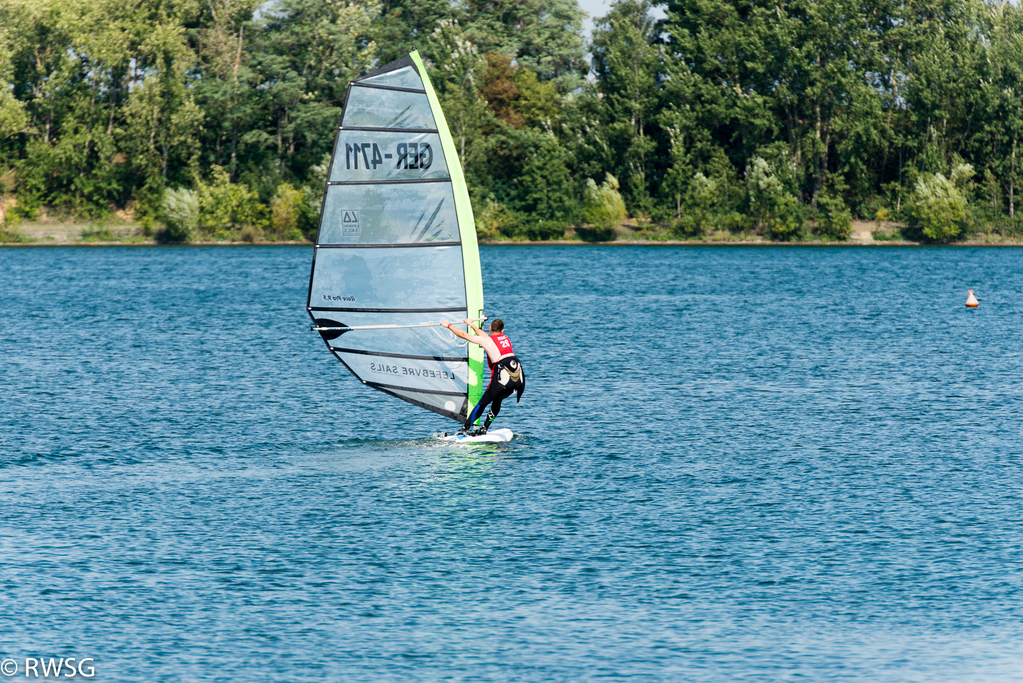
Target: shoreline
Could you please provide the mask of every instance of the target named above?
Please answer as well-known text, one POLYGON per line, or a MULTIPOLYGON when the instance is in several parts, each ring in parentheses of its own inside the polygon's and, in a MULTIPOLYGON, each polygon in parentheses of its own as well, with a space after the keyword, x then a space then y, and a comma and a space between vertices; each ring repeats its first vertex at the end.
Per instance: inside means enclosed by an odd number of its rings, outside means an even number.
MULTIPOLYGON (((898 239, 875 239, 873 223, 854 221, 852 235, 845 241, 816 239, 806 240, 776 241, 753 235, 730 235, 721 231, 701 238, 672 238, 655 232, 652 236, 637 234, 645 231, 627 222, 615 229, 615 239, 604 241, 590 241, 579 238, 571 228, 562 239, 540 240, 477 238, 480 245, 501 246, 693 246, 850 247, 962 246, 1023 247, 1023 236, 1008 237, 996 232, 978 233, 967 239, 945 243, 937 243, 898 239)), ((59 221, 42 221, 23 224, 7 236, 0 230, 0 237, 10 237, 17 241, 0 241, 0 247, 99 247, 262 246, 312 246, 313 242, 302 240, 198 240, 185 243, 160 242, 153 235, 145 235, 141 226, 126 222, 118 225, 98 226, 59 221)))

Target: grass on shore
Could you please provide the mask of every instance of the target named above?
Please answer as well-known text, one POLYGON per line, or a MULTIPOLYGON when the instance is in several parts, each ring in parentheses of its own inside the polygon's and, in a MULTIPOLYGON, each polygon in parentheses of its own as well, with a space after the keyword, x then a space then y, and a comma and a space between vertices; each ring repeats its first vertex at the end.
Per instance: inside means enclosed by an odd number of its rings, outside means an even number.
MULTIPOLYGON (((152 227, 116 217, 111 219, 85 223, 71 219, 46 218, 35 221, 0 225, 0 244, 17 245, 52 245, 159 244, 162 226, 152 227)), ((560 238, 551 240, 550 243, 605 244, 609 243, 694 244, 780 244, 752 231, 738 233, 717 229, 698 235, 679 236, 667 226, 627 220, 609 233, 596 233, 589 229, 568 228, 560 238)), ((830 240, 819 236, 806 236, 783 243, 792 244, 919 244, 904 226, 890 222, 875 222, 853 221, 851 236, 845 241, 830 240)), ((300 244, 304 241, 268 239, 259 229, 245 228, 226 239, 197 239, 196 244, 300 244)), ((1023 236, 994 231, 977 232, 958 242, 964 244, 1023 245, 1023 236)), ((481 243, 500 244, 531 244, 537 242, 522 238, 509 238, 502 235, 494 238, 481 238, 481 243)))

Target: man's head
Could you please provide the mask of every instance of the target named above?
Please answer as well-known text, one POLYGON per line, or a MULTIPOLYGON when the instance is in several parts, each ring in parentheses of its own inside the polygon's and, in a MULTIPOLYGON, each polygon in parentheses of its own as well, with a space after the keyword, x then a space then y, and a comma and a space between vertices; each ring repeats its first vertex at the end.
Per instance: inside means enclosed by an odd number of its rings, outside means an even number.
POLYGON ((490 324, 490 334, 498 334, 502 333, 504 328, 504 322, 500 319, 493 319, 490 324))

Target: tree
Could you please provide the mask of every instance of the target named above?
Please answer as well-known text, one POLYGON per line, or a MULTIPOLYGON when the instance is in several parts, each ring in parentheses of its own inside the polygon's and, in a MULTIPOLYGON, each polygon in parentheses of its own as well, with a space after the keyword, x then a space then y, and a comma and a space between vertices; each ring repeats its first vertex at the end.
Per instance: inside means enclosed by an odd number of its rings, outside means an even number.
POLYGON ((257 121, 257 99, 250 53, 246 48, 257 35, 259 28, 252 24, 253 13, 262 3, 258 0, 206 0, 202 6, 199 21, 200 26, 192 31, 198 62, 196 66, 196 99, 205 114, 206 123, 204 136, 210 144, 205 145, 206 155, 203 165, 216 164, 226 166, 232 179, 238 176, 240 139, 257 121))
POLYGON ((1001 3, 987 7, 990 23, 990 39, 981 46, 983 57, 980 83, 984 99, 984 114, 979 153, 985 158, 992 178, 1000 180, 1006 191, 1008 216, 1013 219, 1015 212, 1015 194, 1019 184, 1019 147, 1023 134, 1023 12, 1011 4, 1001 3))
POLYGON ((443 51, 439 53, 432 49, 435 44, 435 32, 442 23, 449 25, 456 22, 451 0, 383 0, 378 17, 374 20, 371 32, 377 47, 378 55, 381 63, 387 63, 395 60, 411 51, 413 47, 417 48, 426 60, 437 62, 444 59, 443 51))
POLYGON ((658 76, 661 65, 661 53, 656 44, 657 38, 656 23, 650 14, 651 6, 648 0, 617 0, 606 16, 596 22, 593 44, 593 65, 604 111, 604 121, 612 147, 618 152, 614 165, 616 172, 625 179, 626 201, 634 213, 643 213, 649 216, 651 207, 648 173, 648 158, 656 147, 648 129, 656 122, 655 112, 658 105, 658 76))
POLYGON ((430 51, 434 56, 431 73, 447 121, 464 166, 468 147, 480 140, 487 104, 477 85, 485 82, 488 63, 466 36, 456 20, 440 20, 428 42, 430 51))
POLYGON ((580 33, 583 14, 575 0, 465 0, 460 9, 458 17, 468 37, 482 54, 501 54, 532 70, 544 81, 553 81, 561 92, 567 92, 579 86, 585 69, 583 42, 580 33))
POLYGON ((768 29, 777 5, 761 5, 749 0, 669 0, 664 28, 668 36, 668 60, 680 62, 693 81, 685 90, 700 113, 699 123, 708 129, 718 145, 727 152, 733 163, 745 174, 747 163, 760 145, 771 140, 780 126, 771 109, 773 103, 770 97, 776 78, 773 50, 775 39, 768 29))
MULTIPOLYGON (((12 43, 17 39, 12 34, 12 25, 6 22, 0 26, 0 141, 24 130, 28 120, 25 111, 24 104, 15 97, 13 90, 14 64, 12 59, 14 50, 12 43)), ((4 18, 6 12, 0 14, 0 18, 4 18)))
POLYGON ((669 141, 668 156, 670 163, 664 174, 662 184, 662 192, 674 205, 674 217, 677 221, 682 218, 683 200, 693 174, 693 162, 690 147, 687 143, 688 134, 695 126, 695 120, 689 107, 677 108, 673 106, 662 111, 659 118, 661 127, 667 134, 669 141))
POLYGON ((371 68, 376 54, 376 45, 371 38, 371 24, 380 7, 372 1, 362 4, 345 0, 281 0, 259 21, 252 66, 262 114, 260 125, 243 136, 243 142, 271 150, 279 161, 297 176, 303 176, 331 147, 348 82, 371 68))
MULTIPOLYGON (((23 103, 14 96, 13 88, 14 68, 12 58, 15 49, 13 44, 16 39, 12 34, 9 12, 0 11, 0 19, 7 19, 0 27, 0 146, 7 139, 16 134, 24 131, 28 120, 23 103)), ((0 227, 7 221, 7 208, 5 200, 6 186, 0 181, 0 227)), ((0 176, 6 175, 9 169, 0 156, 0 176)))

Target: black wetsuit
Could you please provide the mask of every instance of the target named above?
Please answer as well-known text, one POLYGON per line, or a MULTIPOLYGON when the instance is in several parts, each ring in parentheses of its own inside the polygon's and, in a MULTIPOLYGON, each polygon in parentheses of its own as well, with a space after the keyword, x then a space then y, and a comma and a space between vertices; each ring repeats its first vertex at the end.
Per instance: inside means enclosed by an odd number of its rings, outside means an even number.
POLYGON ((490 382, 479 401, 465 422, 464 429, 469 430, 474 421, 482 416, 487 406, 491 404, 491 417, 486 421, 484 426, 488 427, 492 419, 497 416, 500 411, 502 401, 513 393, 517 393, 517 403, 520 399, 525 387, 525 375, 519 360, 514 354, 500 359, 492 367, 492 374, 490 382))

